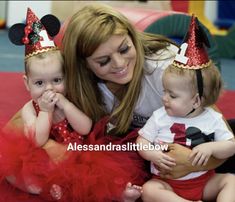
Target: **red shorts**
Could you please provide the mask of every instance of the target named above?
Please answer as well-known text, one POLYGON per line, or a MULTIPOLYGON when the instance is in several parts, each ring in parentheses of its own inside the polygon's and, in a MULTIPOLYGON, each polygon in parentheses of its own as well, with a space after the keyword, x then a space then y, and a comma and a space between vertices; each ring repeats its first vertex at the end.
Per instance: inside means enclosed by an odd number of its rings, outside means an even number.
POLYGON ((169 184, 172 188, 175 193, 185 199, 190 200, 201 200, 203 195, 203 191, 206 184, 210 178, 214 176, 215 172, 214 170, 211 170, 206 173, 198 177, 192 179, 186 180, 179 180, 163 179, 158 176, 154 175, 153 174, 153 179, 159 179, 169 184))

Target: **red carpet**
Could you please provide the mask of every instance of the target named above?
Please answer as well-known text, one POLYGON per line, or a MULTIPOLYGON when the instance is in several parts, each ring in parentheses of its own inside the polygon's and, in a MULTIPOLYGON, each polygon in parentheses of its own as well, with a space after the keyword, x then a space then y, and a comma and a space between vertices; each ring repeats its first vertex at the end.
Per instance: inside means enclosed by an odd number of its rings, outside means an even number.
MULTIPOLYGON (((10 118, 30 99, 29 95, 24 86, 22 77, 22 73, 0 73, 0 83, 1 81, 0 90, 0 130, 10 118)), ((9 184, 4 181, 0 184, 0 202, 17 202, 21 201, 28 202, 43 202, 43 200, 38 199, 38 197, 33 195, 27 194, 18 190, 19 189, 13 189, 9 184)))
POLYGON ((0 83, 1 81, 0 90, 0 129, 16 112, 30 99, 29 95, 24 86, 22 75, 24 74, 20 73, 9 73, 1 72, 0 75, 0 83))
MULTIPOLYGON (((22 73, 0 73, 0 83, 1 81, 0 90, 0 127, 1 127, 13 116, 23 105, 25 103, 30 99, 29 95, 24 86, 22 77, 22 73)), ((226 119, 235 118, 235 91, 225 91, 218 101, 217 105, 224 115, 226 119)))
POLYGON ((235 91, 227 90, 221 95, 221 96, 218 101, 217 103, 217 107, 220 109, 226 119, 234 119, 235 117, 235 91))

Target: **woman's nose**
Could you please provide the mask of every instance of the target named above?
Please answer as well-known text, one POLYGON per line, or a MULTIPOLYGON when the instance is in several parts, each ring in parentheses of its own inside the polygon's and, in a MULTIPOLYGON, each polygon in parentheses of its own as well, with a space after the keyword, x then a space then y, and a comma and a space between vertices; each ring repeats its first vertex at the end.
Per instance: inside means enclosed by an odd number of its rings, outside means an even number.
POLYGON ((117 53, 113 55, 112 60, 112 67, 116 69, 119 69, 124 67, 125 65, 125 58, 119 53, 117 53))

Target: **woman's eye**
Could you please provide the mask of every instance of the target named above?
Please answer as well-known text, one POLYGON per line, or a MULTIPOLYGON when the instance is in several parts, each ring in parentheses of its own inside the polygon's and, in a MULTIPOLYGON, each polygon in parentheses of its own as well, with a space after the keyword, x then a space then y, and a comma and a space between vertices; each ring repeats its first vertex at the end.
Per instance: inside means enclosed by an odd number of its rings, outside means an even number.
POLYGON ((110 62, 110 58, 108 58, 104 60, 99 62, 100 67, 101 66, 104 66, 108 64, 110 62))
POLYGON ((42 86, 43 85, 43 81, 37 81, 36 80, 35 85, 39 86, 42 86))
POLYGON ((130 46, 126 45, 125 47, 121 48, 119 52, 122 54, 124 54, 128 52, 130 48, 130 46))

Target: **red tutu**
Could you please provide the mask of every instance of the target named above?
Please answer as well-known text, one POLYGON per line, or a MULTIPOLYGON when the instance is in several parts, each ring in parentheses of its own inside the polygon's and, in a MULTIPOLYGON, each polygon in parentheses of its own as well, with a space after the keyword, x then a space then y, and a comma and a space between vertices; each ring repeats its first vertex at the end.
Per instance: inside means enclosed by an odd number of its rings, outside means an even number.
MULTIPOLYGON (((40 187, 41 191, 37 198, 46 201, 53 201, 50 193, 51 185, 56 184, 62 188, 62 197, 60 201, 86 201, 91 202, 95 201, 99 202, 110 201, 121 201, 122 193, 128 181, 134 184, 141 185, 146 181, 149 176, 146 163, 139 155, 136 151, 94 151, 95 146, 112 144, 119 145, 125 145, 128 143, 134 143, 137 136, 137 131, 133 131, 129 133, 124 137, 117 137, 110 135, 105 135, 106 125, 106 119, 102 119, 95 126, 93 130, 85 141, 83 145, 92 146, 93 150, 85 151, 70 150, 65 153, 65 158, 61 161, 57 162, 48 155, 47 150, 36 147, 33 142, 22 135, 4 134, 0 137, 0 166, 0 175, 2 179, 7 176, 12 175, 16 176, 16 180, 17 184, 22 183, 27 185, 30 184, 40 187)), ((9 189, 9 193, 13 190, 9 189)), ((55 145, 55 152, 57 148, 55 145)))
POLYGON ((39 187, 43 187, 44 183, 47 178, 47 174, 46 170, 53 166, 53 161, 51 161, 46 151, 40 148, 36 147, 34 143, 21 134, 10 134, 2 133, 0 136, 0 177, 1 181, 0 186, 0 202, 6 202, 4 201, 15 202, 19 201, 30 202, 34 202, 44 201, 43 199, 33 195, 26 192, 26 185, 33 185, 39 187), (14 186, 7 182, 5 178, 10 176, 13 177, 14 182, 14 186))

